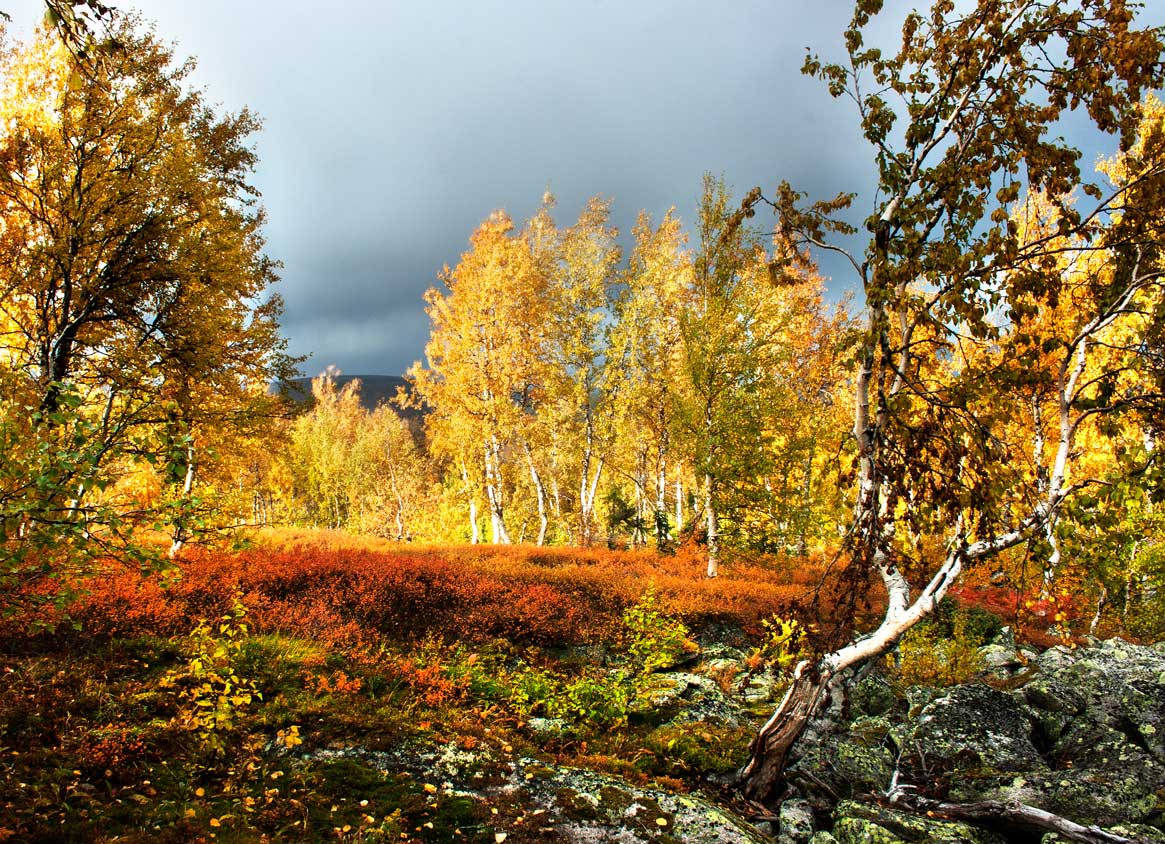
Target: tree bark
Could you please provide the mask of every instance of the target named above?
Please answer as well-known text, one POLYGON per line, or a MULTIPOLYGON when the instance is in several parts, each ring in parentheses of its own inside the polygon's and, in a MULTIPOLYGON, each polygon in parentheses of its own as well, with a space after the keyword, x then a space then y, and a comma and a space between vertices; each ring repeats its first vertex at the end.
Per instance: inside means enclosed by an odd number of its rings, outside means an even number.
POLYGON ((772 803, 784 781, 784 772, 791 750, 819 710, 829 678, 811 670, 810 663, 806 661, 799 664, 795 670, 793 682, 776 711, 755 737, 750 748, 750 759, 738 776, 744 797, 762 804, 772 803))
MULTIPOLYGON (((168 552, 168 559, 176 559, 188 538, 184 515, 179 515, 172 532, 172 543, 168 552)), ((191 441, 187 446, 186 453, 186 468, 182 492, 184 498, 190 498, 195 480, 196 468, 194 445, 191 441)))
POLYGON ((805 459, 800 511, 798 521, 797 555, 802 558, 806 557, 808 553, 808 530, 812 512, 812 473, 815 441, 811 445, 805 459))
POLYGON ((666 458, 662 446, 658 455, 658 469, 656 481, 656 495, 654 521, 656 536, 657 549, 663 549, 666 544, 674 539, 673 529, 668 523, 666 497, 666 458))
POLYGON ((912 601, 908 581, 894 566, 882 565, 880 571, 887 598, 887 607, 881 623, 876 630, 819 659, 815 666, 805 660, 796 667, 791 688, 752 744, 749 760, 740 772, 738 781, 746 796, 761 803, 773 800, 791 750, 819 709, 825 689, 841 672, 887 652, 904 633, 932 613, 968 563, 991 556, 1019 543, 1041 528, 1046 516, 1042 505, 1020 525, 995 537, 968 545, 959 543, 950 552, 931 579, 912 601))
POLYGON ((548 525, 548 519, 545 488, 534 462, 531 450, 528 444, 524 444, 527 460, 532 482, 535 488, 537 506, 540 524, 537 542, 538 546, 544 546, 548 525))
POLYGON ((395 542, 402 542, 404 537, 405 529, 404 514, 406 506, 398 485, 395 463, 391 451, 387 454, 390 483, 390 489, 396 503, 396 510, 394 519, 396 528, 395 537, 395 542))
POLYGON ((464 488, 468 498, 468 502, 471 544, 475 545, 480 543, 480 531, 477 519, 477 502, 475 493, 470 483, 467 468, 462 460, 460 467, 464 488))
POLYGON ((714 502, 712 479, 710 475, 705 475, 705 505, 707 536, 707 566, 706 577, 711 578, 718 576, 718 571, 720 552, 720 543, 718 517, 715 509, 714 502))
POLYGON ((484 457, 487 500, 489 505, 491 525, 491 544, 510 544, 511 542, 504 520, 504 505, 499 454, 500 449, 496 439, 486 444, 484 457))
POLYGON ((585 547, 590 545, 592 540, 592 529, 594 518, 594 506, 600 477, 604 467, 604 458, 593 454, 593 435, 588 430, 582 470, 580 474, 580 528, 579 532, 580 544, 585 547), (592 462, 594 466, 593 475, 591 471, 592 462))

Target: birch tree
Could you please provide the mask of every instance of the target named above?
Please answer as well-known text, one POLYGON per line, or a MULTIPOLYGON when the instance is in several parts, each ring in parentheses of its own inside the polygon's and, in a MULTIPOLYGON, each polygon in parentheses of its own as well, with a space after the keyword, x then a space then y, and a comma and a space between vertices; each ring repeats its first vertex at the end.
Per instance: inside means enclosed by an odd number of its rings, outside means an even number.
POLYGON ((593 538, 597 492, 609 456, 615 431, 613 421, 619 382, 606 362, 604 325, 620 253, 616 240, 618 232, 609 225, 610 203, 596 196, 587 201, 575 225, 561 232, 551 273, 546 320, 551 326, 543 404, 541 416, 557 433, 557 439, 564 447, 564 458, 576 474, 572 486, 577 497, 578 542, 588 546, 593 538))
POLYGON ((446 292, 433 287, 425 295, 432 328, 426 351, 428 367, 417 363, 409 370, 420 399, 432 409, 432 449, 456 465, 468 484, 479 477, 483 487, 493 543, 508 544, 512 539, 505 515, 515 487, 515 458, 522 448, 520 433, 529 397, 540 388, 541 362, 546 356, 548 325, 542 318, 547 300, 548 278, 523 238, 514 235, 514 224, 508 215, 498 210, 480 225, 470 238, 470 247, 453 270, 446 267, 441 276, 446 292))
POLYGON ((0 52, 0 207, 0 365, 5 371, 5 417, 22 416, 29 425, 26 447, 60 455, 70 468, 23 500, 20 516, 0 532, 24 549, 41 537, 55 555, 84 554, 108 541, 122 546, 131 527, 155 516, 170 524, 176 553, 197 523, 195 484, 216 461, 206 442, 229 440, 230 432, 262 424, 274 411, 265 386, 293 369, 278 333, 279 297, 264 299, 276 277, 274 264, 264 255, 263 213, 250 180, 256 159, 249 140, 260 124, 252 113, 218 114, 188 82, 194 63, 179 61, 131 16, 107 21, 119 47, 78 75, 75 55, 48 32, 0 52), (173 493, 164 509, 139 510, 118 484, 148 463, 157 467, 173 493))
POLYGON ((854 379, 855 505, 848 536, 849 576, 861 587, 867 574, 882 589, 886 611, 876 628, 798 665, 787 696, 758 734, 740 778, 747 797, 774 800, 789 752, 847 669, 888 650, 906 630, 927 616, 966 569, 1045 532, 1075 495, 1097 480, 1074 473, 1082 433, 1134 405, 1157 403, 1155 391, 1113 392, 1119 376, 1145 355, 1153 318, 1161 313, 1159 246, 1152 221, 1160 219, 1163 163, 1159 120, 1143 125, 1142 96, 1163 83, 1160 33, 1135 26, 1135 6, 1119 0, 983 0, 970 9, 942 0, 904 20, 900 48, 888 56, 865 43, 868 25, 881 9, 879 0, 859 0, 845 37, 847 60, 834 65, 809 55, 804 71, 825 81, 832 95, 852 101, 876 162, 875 207, 866 222, 870 241, 861 255, 845 250, 832 236, 856 231, 838 216, 853 205, 854 194, 810 204, 784 183, 771 200, 778 213, 778 235, 793 249, 826 248, 847 258, 866 305, 854 379), (1020 359, 979 367, 969 347, 1001 343, 1026 331, 1025 316, 1078 282, 1083 292, 1077 317, 1061 334, 1031 338, 1058 357, 1046 394, 1055 437, 1046 445, 1046 479, 1028 475, 1017 487, 1011 474, 1024 461, 997 433, 1009 410, 978 401, 1024 369, 1020 359), (1086 113, 1097 130, 1115 137, 1128 168, 1107 182, 1081 174, 1080 153, 1061 135, 1060 120, 1070 110, 1086 113), (1025 237, 1016 209, 1037 193, 1048 202, 1051 237, 1025 237), (1147 342, 1122 343, 1118 361, 1109 357, 1108 333, 1125 329, 1147 342), (920 554, 908 538, 923 531, 936 538, 937 555, 920 554), (1065 272, 1065 261, 1087 257, 1087 282, 1065 272))
POLYGON ((675 539, 684 527, 685 487, 691 464, 676 441, 678 399, 682 378, 681 318, 691 287, 691 258, 686 249, 686 236, 673 208, 654 226, 647 213, 641 213, 633 230, 634 246, 621 280, 621 292, 614 306, 607 365, 612 383, 617 380, 618 470, 633 481, 641 520, 645 516, 643 504, 649 502, 658 546, 675 539))

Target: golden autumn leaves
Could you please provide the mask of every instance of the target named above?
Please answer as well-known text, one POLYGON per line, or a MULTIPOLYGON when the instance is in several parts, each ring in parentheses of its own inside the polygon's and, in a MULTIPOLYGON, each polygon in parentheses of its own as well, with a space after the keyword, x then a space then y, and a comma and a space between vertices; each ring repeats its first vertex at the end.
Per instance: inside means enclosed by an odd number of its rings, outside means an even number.
POLYGON ((552 217, 552 197, 520 228, 503 212, 494 212, 471 236, 469 249, 425 296, 432 325, 427 364, 410 370, 419 397, 431 410, 426 422, 430 444, 460 488, 474 527, 480 501, 496 543, 520 539, 588 544, 604 534, 667 546, 696 525, 716 537, 720 519, 736 544, 786 546, 815 540, 822 509, 837 505, 822 498, 813 474, 829 449, 817 447, 839 436, 839 403, 829 396, 847 317, 822 305, 820 279, 786 270, 794 284, 772 284, 773 255, 731 206, 726 187, 709 178, 698 224, 698 246, 692 250, 678 219, 670 211, 658 224, 642 213, 634 229, 634 248, 623 264, 605 200, 590 199, 574 225, 560 229, 552 217), (781 523, 774 530, 759 511, 779 509, 781 523))
MULTIPOLYGON (((118 16, 109 26, 120 47, 79 73, 76 54, 45 30, 28 43, 0 47, 0 426, 25 447, 6 451, 0 487, 0 532, 16 560, 33 551, 59 556, 66 568, 125 543, 134 528, 153 526, 170 533, 175 552, 189 538, 219 523, 218 507, 195 491, 202 481, 221 480, 239 468, 230 456, 265 427, 274 407, 266 385, 290 369, 277 328, 281 302, 267 293, 276 265, 264 254, 263 217, 249 179, 256 159, 249 140, 260 124, 251 113, 217 114, 188 83, 193 64, 180 62, 132 17, 118 16)), ((37 577, 18 562, 0 576, 37 577)))

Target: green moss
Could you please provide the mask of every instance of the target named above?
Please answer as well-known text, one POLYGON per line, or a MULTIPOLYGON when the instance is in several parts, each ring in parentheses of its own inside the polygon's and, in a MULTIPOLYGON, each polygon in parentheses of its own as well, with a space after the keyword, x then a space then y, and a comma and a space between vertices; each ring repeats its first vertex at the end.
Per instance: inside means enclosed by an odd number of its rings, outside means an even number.
POLYGON ((599 801, 604 811, 613 816, 621 815, 630 807, 632 800, 627 791, 608 785, 601 788, 599 792, 599 801))
POLYGON ((881 827, 867 820, 858 818, 844 818, 834 826, 833 834, 839 844, 900 844, 903 840, 881 827))
POLYGON ((555 801, 564 816, 572 820, 589 821, 597 819, 599 815, 595 800, 569 787, 564 787, 557 790, 555 794, 555 801))
POLYGON ((858 715, 871 716, 879 716, 888 713, 898 705, 898 699, 889 683, 880 676, 867 676, 858 682, 849 692, 849 701, 854 713, 858 715))
POLYGON ((470 797, 445 793, 431 783, 426 784, 404 773, 387 774, 357 759, 338 759, 312 765, 309 771, 317 776, 309 809, 309 822, 313 828, 342 829, 346 825, 356 829, 366 825, 364 817, 398 817, 400 826, 415 840, 434 842, 466 839, 475 840, 470 834, 479 825, 487 812, 470 797))
POLYGON ((674 816, 662 809, 654 799, 644 798, 635 801, 629 811, 634 812, 635 822, 645 829, 655 833, 674 829, 674 816))
POLYGON ((901 842, 928 842, 932 844, 1002 844, 1003 839, 994 833, 959 822, 941 821, 863 803, 844 801, 836 809, 837 822, 832 833, 840 844, 897 844, 901 842))
POLYGON ((893 757, 886 747, 870 747, 847 742, 837 745, 834 760, 835 768, 841 778, 852 784, 856 791, 875 791, 879 788, 884 788, 891 778, 893 767, 893 757))
POLYGON ((850 725, 849 736, 854 743, 866 747, 876 747, 884 745, 892 730, 892 724, 887 718, 879 716, 868 716, 859 718, 850 725))
POLYGON ((550 779, 555 775, 555 771, 551 768, 543 765, 536 764, 527 766, 524 771, 527 776, 540 779, 550 779))
POLYGON ((673 776, 693 774, 703 776, 728 772, 738 767, 746 757, 754 731, 748 728, 695 722, 661 726, 648 734, 644 740, 645 747, 653 751, 654 757, 645 757, 640 767, 646 774, 673 776))

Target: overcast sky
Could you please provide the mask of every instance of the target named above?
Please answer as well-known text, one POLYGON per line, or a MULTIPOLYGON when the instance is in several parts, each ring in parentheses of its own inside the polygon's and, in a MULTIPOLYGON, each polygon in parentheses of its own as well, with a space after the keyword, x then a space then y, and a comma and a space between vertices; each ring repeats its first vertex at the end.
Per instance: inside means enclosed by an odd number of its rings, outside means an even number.
MULTIPOLYGON (((184 56, 198 57, 197 83, 228 111, 248 106, 263 118, 256 180, 268 212, 268 253, 285 265, 278 289, 287 303, 283 325, 292 353, 311 355, 303 370, 312 375, 333 363, 349 374, 399 374, 422 355, 428 327, 421 296, 444 264, 455 265, 474 227, 497 207, 521 221, 532 214, 548 184, 558 198, 557 220, 568 225, 591 194, 613 198, 615 225, 628 232, 640 208, 659 215, 672 205, 690 222, 704 171, 723 174, 739 195, 755 185, 769 188, 783 178, 819 197, 870 185, 869 152, 856 131, 853 111, 798 72, 808 46, 828 57, 841 56, 840 35, 852 10, 851 0, 707 0, 424 0, 328 4, 313 0, 112 0, 118 8, 138 8, 184 56)), ((2 0, 17 26, 39 19, 44 8, 35 0, 2 0)), ((906 2, 889 2, 882 26, 892 30, 906 2)), ((835 293, 851 285, 841 265, 832 266, 835 293)))

